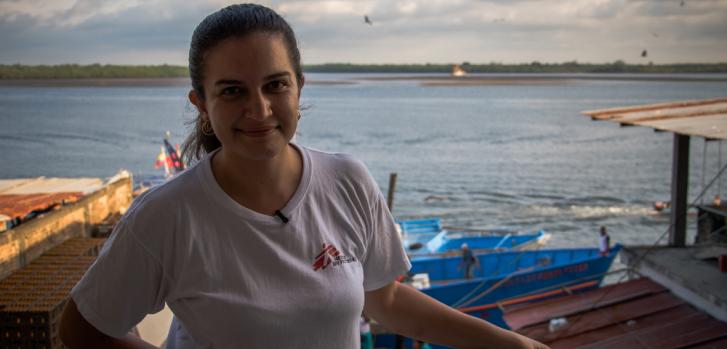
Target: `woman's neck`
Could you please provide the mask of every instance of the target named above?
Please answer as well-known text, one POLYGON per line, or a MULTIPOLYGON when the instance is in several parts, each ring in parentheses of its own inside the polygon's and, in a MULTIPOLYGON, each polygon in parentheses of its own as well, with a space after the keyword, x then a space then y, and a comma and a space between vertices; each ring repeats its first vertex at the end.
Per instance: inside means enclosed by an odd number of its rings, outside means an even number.
POLYGON ((216 180, 225 193, 242 206, 263 214, 272 215, 275 211, 284 207, 296 191, 303 171, 302 156, 296 148, 288 144, 281 153, 272 158, 261 160, 246 159, 238 157, 222 148, 212 159, 212 170, 216 180))

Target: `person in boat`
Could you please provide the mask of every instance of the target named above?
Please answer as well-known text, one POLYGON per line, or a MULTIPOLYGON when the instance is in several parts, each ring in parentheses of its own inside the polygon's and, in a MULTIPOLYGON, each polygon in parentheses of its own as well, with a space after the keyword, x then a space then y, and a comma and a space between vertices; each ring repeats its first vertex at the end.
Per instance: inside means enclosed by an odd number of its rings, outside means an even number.
POLYGON ((601 226, 600 228, 599 245, 599 255, 603 256, 607 256, 610 252, 610 237, 608 234, 607 229, 605 226, 601 226))
POLYGON ((655 210, 660 212, 661 211, 670 207, 670 203, 669 202, 661 201, 658 201, 654 202, 653 206, 655 210))
POLYGON ((461 260, 459 268, 464 268, 464 274, 466 279, 470 279, 473 277, 473 273, 474 269, 480 267, 479 261, 474 254, 473 251, 469 248, 467 243, 463 243, 461 246, 461 260))
POLYGON ((540 343, 459 312, 394 279, 411 268, 384 198, 364 164, 347 155, 317 151, 292 142, 300 118, 299 99, 305 83, 297 41, 288 23, 273 10, 256 4, 231 5, 206 17, 195 29, 190 45, 189 66, 192 88, 188 97, 200 112, 182 154, 198 161, 179 175, 137 198, 105 244, 97 260, 72 291, 60 324, 60 338, 69 348, 150 348, 149 344, 127 333, 147 315, 160 311, 166 303, 195 348, 357 348, 360 344, 359 318, 362 312, 387 328, 410 337, 461 348, 547 348, 540 343))

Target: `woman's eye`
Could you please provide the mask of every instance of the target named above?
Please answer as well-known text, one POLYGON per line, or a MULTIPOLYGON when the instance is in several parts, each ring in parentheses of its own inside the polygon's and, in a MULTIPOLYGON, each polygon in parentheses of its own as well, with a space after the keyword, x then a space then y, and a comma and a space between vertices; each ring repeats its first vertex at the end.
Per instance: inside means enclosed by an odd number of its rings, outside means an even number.
POLYGON ((276 80, 268 83, 268 87, 270 90, 277 91, 285 89, 287 87, 287 83, 284 81, 280 80, 276 80))
POLYGON ((224 88, 221 92, 221 94, 227 96, 240 94, 241 90, 239 87, 233 86, 232 86, 224 88))

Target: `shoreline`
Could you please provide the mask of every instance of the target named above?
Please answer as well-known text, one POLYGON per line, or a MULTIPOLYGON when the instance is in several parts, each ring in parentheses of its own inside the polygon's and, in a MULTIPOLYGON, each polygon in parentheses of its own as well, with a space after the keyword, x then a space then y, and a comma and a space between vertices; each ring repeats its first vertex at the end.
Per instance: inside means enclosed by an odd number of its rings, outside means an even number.
MULTIPOLYGON (((327 77, 317 80, 313 77, 317 74, 335 74, 348 75, 348 73, 309 73, 311 77, 306 81, 306 85, 350 85, 363 82, 382 81, 404 81, 417 82, 422 86, 476 86, 499 85, 539 85, 566 84, 584 80, 601 81, 643 81, 692 82, 727 82, 727 74, 717 74, 713 76, 692 74, 681 76, 677 74, 662 75, 642 74, 598 74, 590 73, 585 75, 575 74, 555 74, 551 75, 543 73, 537 74, 511 73, 475 74, 459 77, 442 74, 381 73, 373 73, 377 76, 365 76, 365 74, 344 77, 340 80, 327 77)), ((0 87, 162 87, 185 86, 191 87, 190 77, 162 77, 160 78, 81 78, 45 79, 0 79, 0 87)))
MULTIPOLYGON (((182 86, 191 87, 191 80, 187 77, 175 77, 171 78, 82 78, 72 79, 68 78, 60 79, 0 79, 0 87, 169 87, 182 86)), ((348 80, 313 80, 311 81, 306 81, 306 85, 347 85, 356 84, 356 81, 348 80)))

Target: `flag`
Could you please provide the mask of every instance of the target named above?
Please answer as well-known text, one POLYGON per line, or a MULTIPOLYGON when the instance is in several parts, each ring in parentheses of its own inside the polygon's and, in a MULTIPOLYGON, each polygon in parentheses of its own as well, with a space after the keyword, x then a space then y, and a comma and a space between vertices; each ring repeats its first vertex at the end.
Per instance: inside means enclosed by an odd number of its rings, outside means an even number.
POLYGON ((184 170, 184 166, 181 160, 179 155, 173 146, 169 142, 167 139, 164 139, 164 147, 166 150, 167 155, 167 159, 170 163, 170 169, 174 169, 174 173, 178 173, 184 170))
POLYGON ((155 164, 155 168, 158 169, 162 168, 165 164, 167 162, 166 155, 165 150, 164 152, 164 147, 161 147, 160 152, 156 159, 155 164))
POLYGON ((165 174, 166 177, 170 176, 170 160, 165 151, 164 146, 160 146, 160 152, 156 159, 155 166, 156 169, 164 168, 165 174))

